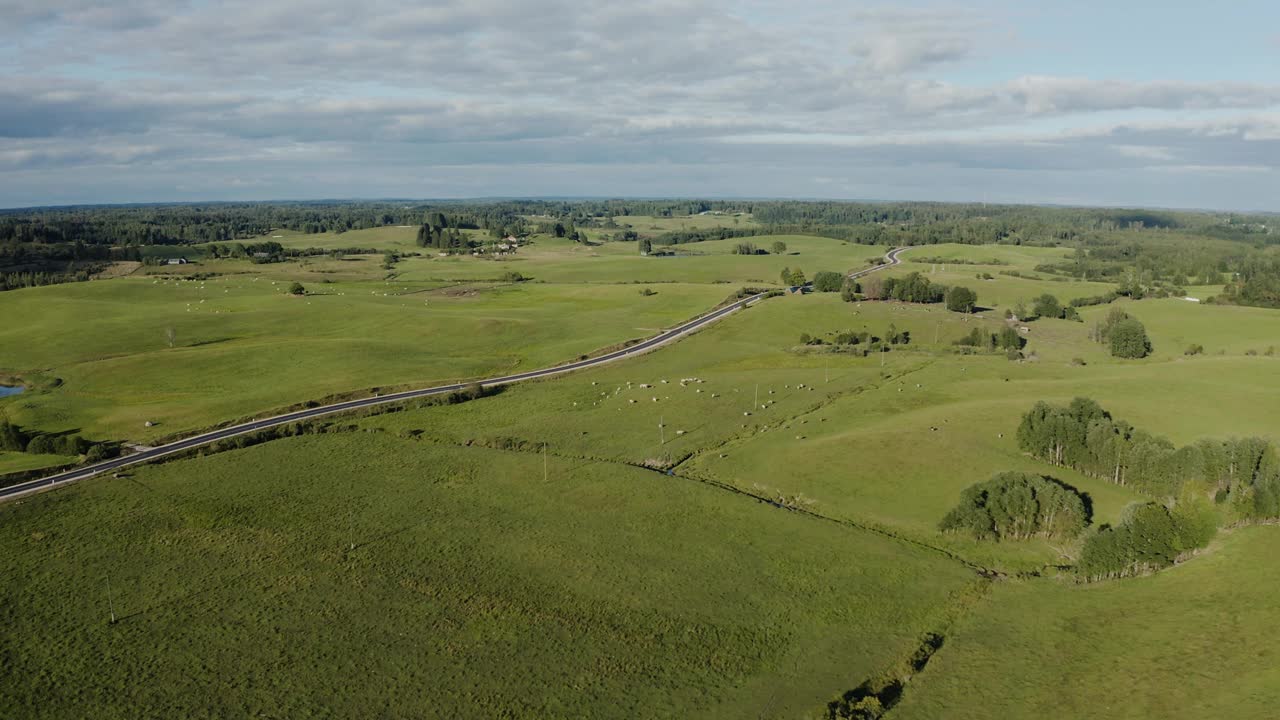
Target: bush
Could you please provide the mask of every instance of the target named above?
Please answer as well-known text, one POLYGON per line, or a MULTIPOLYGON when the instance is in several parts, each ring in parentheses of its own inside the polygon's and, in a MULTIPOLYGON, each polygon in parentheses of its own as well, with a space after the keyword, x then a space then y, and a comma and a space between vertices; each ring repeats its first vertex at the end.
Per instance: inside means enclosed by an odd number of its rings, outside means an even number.
POLYGON ((967 531, 979 539, 1025 539, 1036 536, 1062 538, 1075 536, 1088 525, 1090 512, 1081 494, 1074 488, 1051 478, 1022 472, 1003 472, 984 482, 973 485, 962 492, 960 502, 939 524, 941 531, 967 531))
POLYGON ((1191 356, 1202 354, 1204 353, 1204 347, 1199 344, 1192 344, 1184 351, 1184 355, 1191 356))
POLYGON ((306 291, 304 287, 301 283, 294 281, 288 289, 288 293, 295 296, 301 296, 306 294, 306 291))
POLYGON ((527 278, 517 271, 508 271, 501 276, 501 280, 505 282, 516 283, 525 281, 527 278))

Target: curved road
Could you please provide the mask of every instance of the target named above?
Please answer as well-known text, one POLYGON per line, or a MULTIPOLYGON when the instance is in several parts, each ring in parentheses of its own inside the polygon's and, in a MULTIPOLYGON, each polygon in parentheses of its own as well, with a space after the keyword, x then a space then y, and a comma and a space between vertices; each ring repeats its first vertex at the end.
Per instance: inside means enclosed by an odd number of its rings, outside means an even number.
MULTIPOLYGON (((237 425, 197 435, 136 453, 0 489, 0 501, 90 478, 102 473, 142 463, 209 444, 224 439, 284 424, 340 412, 442 394, 462 389, 470 385, 495 386, 546 377, 604 364, 643 353, 671 342, 758 301, 763 297, 763 292, 738 301, 718 310, 703 315, 634 345, 599 356, 543 369, 481 380, 450 384, 355 400, 301 410, 237 425)), ((894 248, 886 254, 886 263, 852 273, 848 277, 856 278, 899 263, 898 255, 907 248, 894 248)))

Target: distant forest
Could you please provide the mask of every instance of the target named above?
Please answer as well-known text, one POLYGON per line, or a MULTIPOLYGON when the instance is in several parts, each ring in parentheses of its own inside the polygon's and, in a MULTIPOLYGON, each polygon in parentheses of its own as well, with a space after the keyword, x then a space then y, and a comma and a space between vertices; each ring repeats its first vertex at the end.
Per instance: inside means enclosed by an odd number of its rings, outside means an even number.
POLYGON ((493 237, 542 233, 579 239, 579 229, 594 228, 593 238, 606 241, 647 239, 654 246, 773 234, 815 234, 855 243, 900 246, 945 243, 1062 246, 1077 248, 1073 260, 1038 267, 1044 273, 1114 282, 1129 289, 1121 294, 1141 294, 1144 287, 1223 284, 1219 301, 1280 308, 1280 234, 1275 233, 1276 216, 1197 212, 937 203, 868 203, 823 201, 681 200, 499 200, 495 201, 219 203, 39 208, 0 211, 0 290, 84 279, 111 261, 143 259, 139 248, 158 245, 179 246, 260 239, 278 228, 304 233, 336 233, 392 225, 418 226, 424 247, 459 248, 470 242, 458 230, 483 230, 493 237), (625 227, 627 216, 683 218, 701 213, 723 213, 724 226, 646 234, 625 227), (744 226, 732 222, 737 214, 749 214, 755 224, 744 226))

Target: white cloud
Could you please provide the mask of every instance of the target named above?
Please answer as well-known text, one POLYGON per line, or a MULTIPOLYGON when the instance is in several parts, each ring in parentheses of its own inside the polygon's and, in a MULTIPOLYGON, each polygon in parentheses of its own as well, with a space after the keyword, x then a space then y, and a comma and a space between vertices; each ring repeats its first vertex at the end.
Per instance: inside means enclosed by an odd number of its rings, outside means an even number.
MULTIPOLYGON (((99 166, 144 168, 187 178, 176 184, 197 189, 208 169, 274 161, 282 184, 329 194, 366 194, 364 177, 397 177, 415 184, 447 167, 478 182, 495 166, 550 167, 647 167, 654 177, 632 180, 637 191, 661 187, 661 176, 678 166, 686 177, 705 177, 713 194, 732 184, 716 169, 757 161, 801 195, 824 188, 865 188, 828 167, 836 158, 854 171, 940 167, 994 171, 1084 173, 1090 167, 1129 171, 1152 166, 1273 167, 1280 163, 1279 83, 1159 81, 992 71, 990 63, 1017 32, 1001 7, 866 5, 820 0, 779 5, 751 0, 644 0, 622 3, 557 0, 438 0, 417 8, 395 0, 226 0, 216 1, 0 0, 0 172, 61 172, 69 186, 106 187, 117 174, 94 176, 99 166), (348 193, 315 182, 321 176, 352 178, 348 193), (691 163, 704 163, 709 171, 693 173, 691 163)), ((0 174, 0 205, 17 182, 0 174)), ((214 174, 203 187, 222 191, 214 174)), ((525 192, 545 192, 534 179, 525 192)))

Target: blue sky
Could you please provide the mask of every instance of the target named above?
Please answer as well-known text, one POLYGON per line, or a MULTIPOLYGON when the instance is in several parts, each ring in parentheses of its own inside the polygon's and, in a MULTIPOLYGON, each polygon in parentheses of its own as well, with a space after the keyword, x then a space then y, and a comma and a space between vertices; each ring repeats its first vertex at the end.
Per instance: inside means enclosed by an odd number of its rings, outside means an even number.
POLYGON ((97 202, 361 197, 604 196, 758 196, 1050 203, 1280 210, 1280 8, 1266 2, 1186 3, 851 2, 671 0, 613 3, 558 0, 447 0, 422 4, 369 0, 357 3, 305 0, 130 0, 0 0, 0 207, 97 202))

